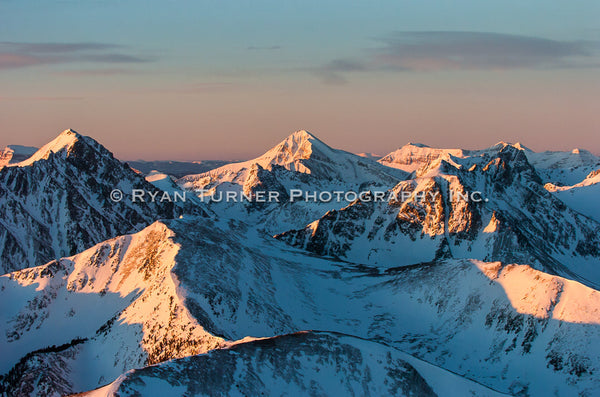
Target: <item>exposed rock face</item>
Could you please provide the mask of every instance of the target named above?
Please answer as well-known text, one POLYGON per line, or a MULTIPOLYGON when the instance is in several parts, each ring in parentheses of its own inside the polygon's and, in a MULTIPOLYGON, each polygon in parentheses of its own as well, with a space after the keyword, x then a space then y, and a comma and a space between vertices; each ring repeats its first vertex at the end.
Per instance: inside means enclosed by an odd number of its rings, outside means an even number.
POLYGON ((540 268, 554 273, 574 277, 591 285, 600 285, 600 225, 572 211, 545 189, 541 180, 522 150, 508 145, 498 151, 459 161, 455 165, 439 159, 420 168, 415 179, 401 182, 390 191, 392 199, 383 202, 356 202, 341 210, 331 212, 304 228, 281 233, 276 238, 318 254, 338 257, 357 262, 388 266, 392 258, 407 258, 407 264, 449 257, 472 258, 483 260, 537 264, 540 268), (406 201, 392 198, 401 196, 402 192, 408 192, 406 201), (473 192, 479 192, 474 198, 469 195, 473 192))
POLYGON ((279 192, 283 199, 290 189, 371 189, 370 193, 346 205, 312 203, 308 199, 290 203, 213 206, 216 216, 206 218, 200 198, 189 203, 113 203, 108 196, 115 187, 127 192, 135 187, 159 193, 179 190, 169 175, 152 173, 144 180, 93 140, 69 130, 31 156, 0 169, 0 254, 8 258, 48 262, 0 276, 0 395, 51 396, 83 392, 89 396, 259 394, 496 396, 502 393, 521 396, 594 395, 600 388, 600 350, 593 342, 600 338, 600 292, 590 287, 600 281, 600 224, 574 210, 556 194, 597 186, 597 174, 574 186, 558 186, 550 193, 545 175, 532 166, 532 153, 522 146, 502 143, 480 151, 447 151, 410 144, 410 155, 393 158, 397 166, 412 167, 410 180, 403 172, 330 148, 305 131, 297 132, 258 159, 184 180, 217 191, 235 191, 255 198, 263 191, 279 192), (92 243, 127 229, 137 232, 92 243), (373 201, 382 188, 388 192, 385 200, 373 201), (289 230, 273 238, 269 230, 289 230), (94 245, 70 257, 87 244, 94 245))
POLYGON ((184 304, 177 278, 172 273, 179 247, 172 241, 173 232, 162 223, 156 222, 135 235, 123 236, 99 244, 75 256, 51 262, 45 265, 14 272, 0 278, 2 300, 12 295, 16 288, 26 288, 33 285, 44 286, 38 291, 30 291, 25 301, 13 304, 11 310, 5 313, 1 328, 0 345, 4 355, 1 365, 0 391, 12 395, 45 395, 66 394, 103 384, 129 369, 153 364, 174 358, 201 353, 226 345, 224 340, 207 332, 192 316, 184 304))
POLYGON ((0 236, 0 272, 4 273, 14 270, 38 265, 60 257, 72 255, 109 238, 140 230, 157 219, 174 217, 185 212, 204 213, 200 207, 188 205, 178 205, 168 202, 132 202, 129 192, 136 188, 153 193, 159 190, 133 171, 125 164, 115 159, 111 153, 91 138, 82 136, 71 130, 67 130, 24 162, 4 167, 0 171, 0 236), (110 197, 112 189, 121 189, 126 196, 119 202, 112 201, 110 197))
MULTIPOLYGON (((78 255, 35 268, 22 270, 0 278, 0 302, 12 302, 8 309, 3 307, 0 334, 0 348, 3 352, 3 388, 10 391, 33 386, 34 390, 66 390, 78 392, 104 385, 130 369, 234 345, 247 336, 270 337, 309 329, 325 329, 371 340, 400 350, 500 391, 513 394, 528 388, 531 395, 590 391, 598 387, 597 370, 600 352, 588 344, 600 333, 600 294, 582 284, 543 273, 526 266, 452 259, 383 270, 367 266, 328 260, 291 249, 275 240, 262 236, 242 223, 218 222, 201 218, 187 218, 156 223, 134 235, 117 238, 98 245, 78 255), (52 377, 36 377, 44 371, 52 377)), ((320 356, 323 351, 333 361, 346 362, 344 349, 329 350, 313 342, 288 348, 320 356)), ((352 377, 354 372, 341 369, 330 376, 352 377)), ((270 350, 263 357, 278 360, 284 355, 270 350)), ((230 370, 223 365, 210 368, 226 373, 230 370)), ((403 359, 415 366, 408 355, 403 359)), ((379 349, 374 345, 365 351, 379 349)))
POLYGON ((289 199, 289 196, 284 186, 280 183, 276 177, 277 173, 276 169, 271 172, 266 170, 258 164, 253 164, 249 170, 246 180, 243 186, 243 193, 253 201, 257 201, 257 193, 262 192, 266 195, 265 199, 268 199, 268 192, 277 192, 279 199, 285 201, 289 199))

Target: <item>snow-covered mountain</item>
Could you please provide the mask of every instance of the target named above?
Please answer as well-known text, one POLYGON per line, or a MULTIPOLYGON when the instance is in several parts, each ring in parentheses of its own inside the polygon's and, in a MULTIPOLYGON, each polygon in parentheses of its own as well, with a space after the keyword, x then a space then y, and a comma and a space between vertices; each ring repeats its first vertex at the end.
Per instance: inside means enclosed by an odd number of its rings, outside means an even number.
POLYGON ((0 168, 0 264, 8 273, 0 277, 0 396, 50 396, 80 393, 90 396, 135 395, 347 395, 490 395, 549 396, 594 395, 599 388, 600 352, 595 343, 600 336, 600 248, 600 227, 594 211, 563 195, 595 200, 599 174, 593 156, 534 152, 519 144, 499 143, 483 150, 437 149, 412 143, 377 161, 332 148, 305 131, 296 132, 258 158, 175 180, 168 172, 150 170, 141 176, 95 141, 68 129, 47 145, 0 168), (201 197, 184 203, 110 201, 110 192, 117 187, 126 193, 134 188, 173 195, 182 189, 238 192, 255 198, 263 191, 279 192, 282 203, 202 203, 201 197), (343 203, 286 202, 291 189, 315 192, 329 190, 387 192, 397 199, 343 203), (591 170, 571 183, 565 175, 591 170))
POLYGON ((189 357, 127 373, 111 384, 97 390, 82 394, 88 397, 107 397, 115 395, 138 395, 163 397, 167 392, 170 396, 259 395, 315 395, 332 396, 336 395, 451 396, 497 396, 504 395, 420 361, 393 348, 380 344, 345 335, 327 332, 301 332, 293 334, 234 344, 231 348, 214 350, 204 355, 189 357), (220 372, 215 376, 216 368, 220 372))
POLYGON ((176 181, 183 188, 190 191, 204 191, 201 195, 209 196, 220 194, 224 196, 226 191, 231 191, 252 196, 258 191, 271 191, 279 193, 279 203, 272 202, 264 204, 231 202, 208 202, 220 214, 237 219, 243 218, 252 223, 260 223, 272 234, 284 231, 292 227, 297 227, 332 208, 340 208, 348 203, 329 202, 324 204, 303 202, 303 198, 289 202, 289 194, 292 189, 310 193, 324 191, 359 191, 371 188, 390 188, 408 175, 403 171, 384 166, 370 159, 330 147, 307 131, 301 130, 293 133, 277 145, 258 158, 239 163, 229 164, 199 175, 189 175, 176 181))
MULTIPOLYGON (((600 387, 596 373, 600 364, 600 351, 588 342, 600 338, 600 293, 579 283, 540 272, 525 265, 507 265, 467 260, 448 260, 391 269, 340 262, 307 254, 262 234, 244 223, 191 217, 155 223, 137 234, 109 240, 73 257, 0 277, 0 349, 3 353, 1 383, 5 393, 35 395, 64 394, 92 389, 110 382, 129 370, 166 360, 225 348, 229 351, 210 353, 215 360, 199 357, 127 374, 110 387, 138 387, 127 380, 129 376, 157 378, 148 384, 177 381, 186 386, 196 374, 245 368, 246 359, 235 363, 226 357, 239 349, 255 355, 256 375, 268 390, 283 386, 279 375, 267 369, 287 367, 294 351, 306 358, 297 365, 326 360, 322 370, 338 381, 356 375, 366 366, 373 370, 370 390, 381 390, 380 376, 404 384, 404 373, 381 372, 375 362, 390 355, 410 364, 432 389, 438 391, 442 380, 451 376, 445 370, 503 393, 539 395, 589 393, 600 387), (317 335, 298 340, 293 337, 253 342, 253 337, 268 338, 308 330, 326 330, 372 341, 317 335), (348 345, 353 346, 355 363, 364 362, 355 370, 343 369, 332 364, 348 362, 348 345)), ((304 372, 290 369, 286 384, 300 388, 304 383, 290 380, 304 372)), ((332 386, 314 373, 307 370, 306 376, 326 388, 332 386)), ((238 378, 225 378, 213 386, 221 389, 238 378)), ((467 381, 462 386, 484 391, 467 381)), ((165 385, 164 393, 179 393, 165 385)))
POLYGON ((465 157, 465 152, 461 149, 444 149, 432 148, 426 145, 418 143, 409 143, 395 151, 388 154, 379 159, 378 162, 389 167, 400 169, 409 173, 415 172, 423 166, 428 165, 440 159, 449 160, 450 156, 461 157, 465 157))
MULTIPOLYGON (((180 205, 171 203, 133 202, 127 196, 118 203, 109 199, 112 189, 120 189, 126 195, 134 189, 155 192, 156 188, 126 165, 115 159, 111 153, 93 139, 81 135, 71 130, 66 130, 55 139, 21 162, 6 165, 0 171, 0 240, 2 244, 0 251, 0 272, 4 273, 41 264, 53 259, 74 254, 106 239, 141 229, 157 219, 177 216, 185 210, 180 205)), ((202 212, 200 207, 186 205, 185 211, 202 212)))
POLYGON ((240 163, 235 163, 223 166, 202 174, 186 176, 178 181, 185 187, 191 189, 211 189, 227 183, 241 187, 247 186, 247 182, 254 169, 265 169, 276 176, 281 176, 280 182, 287 188, 311 186, 311 188, 329 186, 357 187, 363 184, 390 184, 406 176, 404 173, 384 167, 369 159, 347 152, 331 148, 307 131, 302 130, 295 132, 260 157, 240 163))
POLYGON ((137 234, 109 240, 73 257, 51 262, 43 266, 22 270, 0 278, 2 300, 1 349, 3 354, 0 370, 3 375, 3 385, 8 395, 52 395, 56 393, 63 395, 105 383, 127 370, 171 358, 200 353, 222 345, 223 340, 204 331, 182 303, 183 299, 177 280, 171 272, 178 249, 171 241, 172 232, 160 223, 155 223, 137 234), (44 373, 53 373, 53 378, 43 377, 44 373))
POLYGON ((531 165, 535 167, 537 172, 545 183, 552 183, 560 185, 573 185, 581 181, 591 172, 600 168, 600 157, 594 155, 587 150, 577 149, 570 151, 552 151, 536 152, 519 143, 513 144, 501 141, 488 148, 479 150, 450 149, 442 148, 433 148, 423 144, 415 143, 409 143, 399 149, 377 160, 382 164, 409 172, 418 171, 422 166, 427 166, 439 159, 450 161, 454 158, 478 157, 487 152, 495 152, 509 145, 523 151, 531 165))
POLYGON ((545 182, 561 185, 573 185, 582 181, 591 172, 600 168, 600 157, 594 155, 586 150, 576 148, 571 151, 548 151, 536 153, 530 150, 526 151, 526 155, 531 163, 538 171, 540 175, 545 182))
POLYGON ((438 157, 429 163, 421 162, 413 179, 401 182, 391 190, 392 197, 401 198, 382 202, 357 201, 338 211, 331 211, 302 229, 288 231, 275 237, 318 254, 333 256, 360 263, 393 266, 399 259, 407 264, 445 258, 472 258, 489 261, 529 263, 544 271, 575 278, 590 285, 600 286, 600 224, 573 211, 547 191, 521 148, 504 144, 495 150, 489 149, 468 157, 438 157), (479 192, 474 201, 472 197, 462 198, 469 192, 479 192), (402 192, 409 193, 406 200, 402 200, 402 192))
POLYGON ((0 151, 0 168, 4 167, 5 165, 17 163, 25 160, 35 153, 39 148, 19 145, 9 145, 0 151))
POLYGON ((600 197, 600 167, 590 173, 580 182, 570 186, 558 185, 549 182, 545 186, 548 191, 552 193, 571 208, 599 222, 600 222, 600 206, 597 204, 600 197))

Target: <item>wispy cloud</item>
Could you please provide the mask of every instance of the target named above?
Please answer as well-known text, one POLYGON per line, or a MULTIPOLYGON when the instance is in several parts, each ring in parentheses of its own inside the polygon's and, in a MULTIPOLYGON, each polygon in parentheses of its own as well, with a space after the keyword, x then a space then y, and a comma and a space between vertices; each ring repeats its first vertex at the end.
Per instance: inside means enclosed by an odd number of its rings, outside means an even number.
POLYGON ((127 49, 126 47, 114 44, 102 43, 33 43, 11 42, 0 42, 0 70, 5 69, 13 69, 39 65, 66 63, 72 63, 121 64, 139 63, 152 61, 152 59, 126 53, 127 49))
POLYGON ((542 69, 592 67, 600 66, 596 58, 600 49, 599 43, 590 41, 560 41, 537 37, 481 32, 397 32, 388 36, 375 39, 383 46, 369 50, 355 59, 335 59, 313 71, 326 82, 334 84, 346 83, 346 74, 354 72, 377 71, 395 71, 399 72, 416 71, 421 72, 447 70, 494 70, 528 68, 542 69))
POLYGON ((343 74, 349 72, 363 72, 369 70, 369 68, 366 63, 359 61, 347 59, 335 59, 322 67, 318 68, 314 71, 323 81, 329 84, 334 84, 334 85, 347 83, 347 81, 343 74))

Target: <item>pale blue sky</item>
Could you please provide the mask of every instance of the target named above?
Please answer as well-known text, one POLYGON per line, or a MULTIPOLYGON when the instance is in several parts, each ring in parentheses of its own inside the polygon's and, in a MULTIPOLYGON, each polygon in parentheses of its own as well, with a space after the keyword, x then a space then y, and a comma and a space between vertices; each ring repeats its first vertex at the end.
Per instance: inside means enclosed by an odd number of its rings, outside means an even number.
POLYGON ((0 145, 12 143, 40 145, 64 128, 73 128, 100 141, 122 158, 200 159, 205 158, 241 158, 256 155, 296 129, 307 128, 333 146, 353 151, 373 151, 384 154, 409 141, 421 141, 430 145, 474 147, 490 145, 499 140, 518 140, 535 149, 565 149, 577 146, 600 152, 598 107, 599 81, 600 3, 596 1, 301 1, 0 1, 0 145))

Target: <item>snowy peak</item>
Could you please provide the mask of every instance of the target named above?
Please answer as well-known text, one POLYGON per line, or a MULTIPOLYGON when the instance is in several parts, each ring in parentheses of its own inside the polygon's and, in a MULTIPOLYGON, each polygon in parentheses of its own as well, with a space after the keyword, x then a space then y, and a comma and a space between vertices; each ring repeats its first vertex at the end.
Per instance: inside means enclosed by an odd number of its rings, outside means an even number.
POLYGON ((53 140, 47 144, 42 147, 39 151, 46 151, 50 150, 55 152, 72 147, 78 140, 82 139, 82 135, 71 129, 67 129, 62 132, 53 140))
POLYGON ((500 150, 495 155, 496 158, 500 159, 505 163, 509 162, 520 166, 526 168, 533 169, 526 156, 523 150, 514 145, 506 145, 500 150))
POLYGON ((432 148, 426 145, 417 143, 409 143, 395 151, 390 153, 379 160, 378 162, 389 167, 400 169, 407 172, 413 172, 423 167, 427 167, 437 160, 441 158, 446 160, 450 160, 450 156, 459 157, 464 157, 465 153, 460 149, 444 149, 432 148))
POLYGON ((439 174, 438 168, 446 163, 457 168, 464 167, 469 168, 475 164, 483 162, 482 167, 491 158, 495 158, 500 157, 504 160, 526 160, 526 156, 533 152, 529 149, 520 143, 513 144, 501 141, 492 146, 481 150, 474 150, 439 148, 433 148, 426 145, 410 143, 391 153, 381 158, 378 162, 389 167, 400 169, 407 172, 416 172, 417 176, 429 175, 433 172, 439 174))
POLYGON ((44 159, 48 159, 51 153, 59 153, 64 152, 67 156, 79 140, 85 139, 84 137, 72 129, 66 129, 53 140, 43 146, 30 157, 25 160, 15 164, 17 166, 26 166, 31 164, 36 161, 44 159))
POLYGON ((501 150, 505 147, 510 146, 515 148, 519 150, 522 150, 528 152, 533 152, 533 151, 519 142, 513 143, 502 141, 500 141, 488 148, 487 150, 491 150, 493 151, 497 150, 501 150))
POLYGON ((0 240, 4 244, 0 252, 0 273, 40 264, 59 257, 74 254, 108 238, 138 230, 157 219, 170 218, 180 215, 179 209, 188 208, 194 213, 198 207, 193 203, 133 202, 130 196, 133 189, 139 189, 149 192, 162 192, 113 156, 111 152, 93 139, 81 135, 71 130, 66 130, 27 160, 0 168, 0 240), (118 188, 124 195, 122 200, 112 200, 110 192, 118 188))
POLYGON ((318 138, 308 131, 304 130, 297 130, 288 136, 285 140, 285 141, 290 140, 302 140, 300 141, 307 140, 315 140, 320 141, 318 138))
MULTIPOLYGON (((176 182, 186 190, 205 191, 219 187, 230 190, 244 186, 245 191, 252 188, 250 184, 263 180, 279 181, 287 190, 302 188, 314 189, 318 187, 331 189, 350 188, 354 189, 363 184, 377 184, 392 187, 407 176, 404 172, 390 169, 370 159, 341 150, 332 148, 304 129, 293 133, 260 157, 244 162, 229 164, 201 174, 184 176, 176 182), (273 173, 274 176, 267 178, 265 172, 273 173), (252 176, 252 171, 259 176, 258 180, 252 176)), ((279 183, 275 183, 277 190, 281 187, 279 183)))
POLYGON ((265 166, 265 163, 284 166, 301 160, 305 160, 316 157, 322 159, 328 154, 332 153, 334 150, 323 142, 310 133, 304 130, 300 130, 293 133, 258 159, 257 163, 265 166))
POLYGON ((587 166, 594 166, 600 162, 600 158, 594 155, 590 151, 575 148, 571 151, 548 151, 536 153, 526 153, 530 157, 530 161, 537 167, 545 169, 568 168, 587 166))

